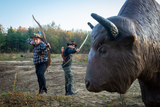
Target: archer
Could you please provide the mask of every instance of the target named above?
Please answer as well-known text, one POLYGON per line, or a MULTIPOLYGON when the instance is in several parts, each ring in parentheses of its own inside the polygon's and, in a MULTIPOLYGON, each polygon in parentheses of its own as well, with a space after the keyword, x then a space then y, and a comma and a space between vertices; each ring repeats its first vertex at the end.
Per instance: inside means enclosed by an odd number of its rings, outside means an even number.
POLYGON ((35 64, 36 74, 38 79, 39 87, 39 94, 43 95, 47 93, 46 82, 44 75, 45 72, 48 65, 48 56, 47 47, 51 48, 50 44, 48 43, 46 44, 42 41, 41 40, 42 37, 41 34, 37 33, 35 33, 31 36, 29 37, 32 39, 27 39, 27 43, 28 43, 34 46, 33 60, 34 66, 35 64))
POLYGON ((72 55, 70 55, 80 51, 80 49, 78 49, 74 48, 78 45, 73 41, 72 41, 68 43, 67 44, 68 47, 63 51, 65 52, 62 52, 62 56, 64 60, 62 66, 63 69, 65 74, 65 91, 66 91, 65 95, 74 95, 77 93, 73 93, 72 90, 72 86, 74 78, 72 73, 71 70, 72 59, 71 61, 72 55))

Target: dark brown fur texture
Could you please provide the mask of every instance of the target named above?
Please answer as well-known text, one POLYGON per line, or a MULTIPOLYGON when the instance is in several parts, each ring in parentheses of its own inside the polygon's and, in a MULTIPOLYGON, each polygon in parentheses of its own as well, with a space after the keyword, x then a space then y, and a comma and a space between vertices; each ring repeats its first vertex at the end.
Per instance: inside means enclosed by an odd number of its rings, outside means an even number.
POLYGON ((160 107, 160 43, 159 45, 160 39, 160 6, 156 1, 152 0, 127 0, 121 9, 118 15, 113 17, 106 18, 115 24, 119 32, 115 40, 110 40, 107 35, 111 34, 100 24, 97 24, 93 29, 91 35, 91 48, 89 53, 88 58, 87 68, 85 82, 86 80, 86 86, 89 91, 99 92, 105 90, 111 92, 125 93, 130 87, 134 80, 138 78, 140 85, 142 96, 143 101, 147 107, 160 107))

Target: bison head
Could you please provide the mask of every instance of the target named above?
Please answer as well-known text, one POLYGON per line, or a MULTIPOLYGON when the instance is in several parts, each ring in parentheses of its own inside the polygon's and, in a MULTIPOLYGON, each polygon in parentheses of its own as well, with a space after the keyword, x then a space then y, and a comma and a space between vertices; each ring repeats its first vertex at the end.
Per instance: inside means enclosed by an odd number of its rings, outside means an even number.
POLYGON ((91 35, 91 48, 88 56, 87 67, 86 75, 85 79, 86 87, 89 91, 99 92, 103 90, 105 90, 111 92, 125 93, 133 82, 139 75, 140 74, 139 70, 139 66, 137 62, 140 58, 139 57, 136 53, 135 48, 137 48, 136 43, 136 39, 135 24, 129 19, 123 17, 117 16, 111 17, 106 19, 96 14, 92 13, 91 16, 100 23, 95 26, 96 27, 90 27, 93 28, 91 35))

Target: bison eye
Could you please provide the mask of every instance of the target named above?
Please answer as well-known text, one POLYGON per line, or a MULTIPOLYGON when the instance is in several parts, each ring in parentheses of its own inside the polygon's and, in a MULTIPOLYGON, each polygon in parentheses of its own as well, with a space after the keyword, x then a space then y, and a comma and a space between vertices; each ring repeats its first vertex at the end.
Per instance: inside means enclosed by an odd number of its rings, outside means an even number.
POLYGON ((107 51, 106 47, 102 46, 98 48, 98 51, 103 54, 107 52, 107 51))

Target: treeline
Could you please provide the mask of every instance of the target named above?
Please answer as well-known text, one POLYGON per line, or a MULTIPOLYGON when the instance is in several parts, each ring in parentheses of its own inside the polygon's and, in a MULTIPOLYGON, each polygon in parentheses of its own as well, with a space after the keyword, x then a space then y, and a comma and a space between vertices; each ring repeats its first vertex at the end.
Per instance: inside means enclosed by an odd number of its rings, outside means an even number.
MULTIPOLYGON (((28 44, 26 41, 32 34, 37 32, 37 31, 41 29, 39 27, 33 28, 28 28, 28 29, 20 27, 18 29, 14 29, 11 27, 6 31, 8 32, 4 32, 4 29, 2 25, 0 23, 0 53, 11 53, 28 52, 32 52, 33 50, 33 46, 28 44)), ((65 31, 60 28, 61 27, 54 24, 56 23, 52 22, 51 24, 44 25, 43 27, 46 37, 48 44, 49 42, 52 48, 50 51, 51 51, 51 53, 57 54, 61 53, 61 47, 63 46, 64 48, 67 47, 67 43, 72 40, 75 41, 78 46, 77 45, 77 49, 82 43, 87 35, 88 34, 90 34, 90 32, 79 30, 74 31, 74 30, 69 31, 65 31)), ((90 38, 89 36, 86 42, 80 52, 81 53, 88 53, 90 48, 90 38)))

